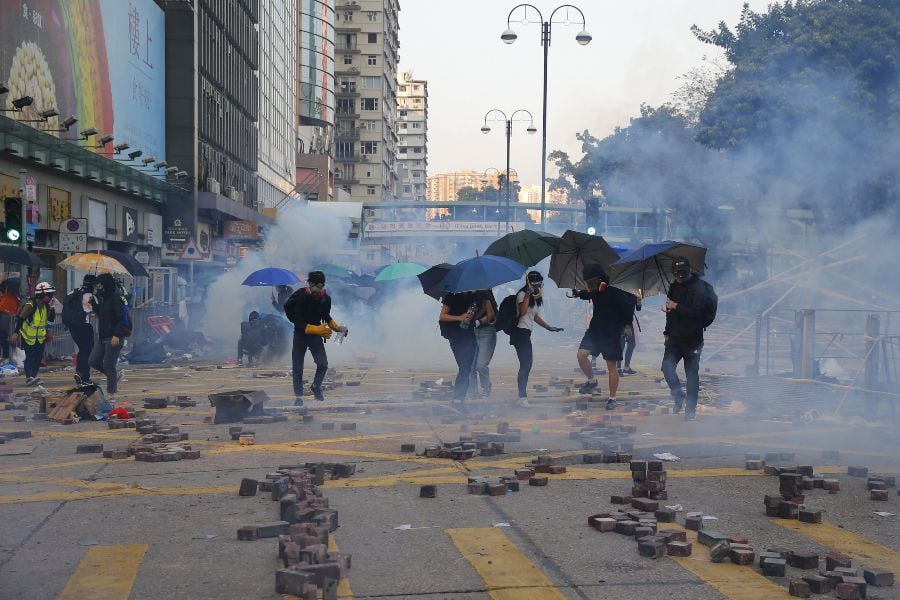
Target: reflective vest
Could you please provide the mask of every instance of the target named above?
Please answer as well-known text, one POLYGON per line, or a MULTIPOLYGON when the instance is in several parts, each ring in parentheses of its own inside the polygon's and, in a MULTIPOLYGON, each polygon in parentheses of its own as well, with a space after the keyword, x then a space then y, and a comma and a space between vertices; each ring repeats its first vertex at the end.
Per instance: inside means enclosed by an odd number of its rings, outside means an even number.
POLYGON ((29 345, 33 345, 44 342, 46 337, 47 327, 48 307, 42 302, 35 302, 30 300, 25 304, 33 306, 33 312, 31 316, 23 322, 20 330, 20 334, 23 342, 29 345))

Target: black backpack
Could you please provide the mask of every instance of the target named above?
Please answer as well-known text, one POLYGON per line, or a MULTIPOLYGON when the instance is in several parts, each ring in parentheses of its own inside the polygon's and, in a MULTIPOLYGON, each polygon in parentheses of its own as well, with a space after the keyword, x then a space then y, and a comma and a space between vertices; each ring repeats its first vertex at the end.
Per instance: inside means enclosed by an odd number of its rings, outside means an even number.
POLYGON ((517 327, 519 319, 517 297, 516 295, 509 295, 503 299, 499 306, 495 323, 495 326, 498 331, 502 331, 508 335, 511 335, 517 327))
POLYGON ((80 323, 85 323, 85 314, 82 303, 82 298, 84 292, 82 288, 77 288, 66 296, 63 302, 62 316, 62 322, 69 330, 80 323))
POLYGON ((713 286, 705 280, 699 279, 703 289, 704 305, 702 315, 702 325, 704 329, 710 326, 714 321, 716 317, 717 311, 718 298, 713 286))

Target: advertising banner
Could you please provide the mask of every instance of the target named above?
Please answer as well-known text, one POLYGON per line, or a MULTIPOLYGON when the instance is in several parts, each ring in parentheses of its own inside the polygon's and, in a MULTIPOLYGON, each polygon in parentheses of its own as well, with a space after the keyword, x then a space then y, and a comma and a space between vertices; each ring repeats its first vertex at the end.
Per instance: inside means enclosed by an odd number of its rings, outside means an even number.
POLYGON ((121 233, 122 241, 136 244, 138 241, 138 211, 135 209, 127 207, 122 207, 122 231, 121 233))
POLYGON ((257 222, 251 221, 226 221, 223 225, 223 236, 225 239, 240 240, 255 240, 259 239, 259 227, 257 222))
MULTIPOLYGON (((435 235, 447 234, 458 235, 497 235, 498 227, 497 222, 437 221, 377 221, 365 223, 365 233, 369 236, 383 236, 390 237, 394 236, 435 235)), ((523 223, 509 223, 507 231, 507 225, 504 221, 500 226, 504 233, 508 231, 519 231, 525 228, 523 223)))
POLYGON ((57 136, 70 137, 82 130, 95 127, 100 137, 112 133, 116 144, 127 143, 132 149, 161 161, 165 159, 165 26, 163 11, 151 0, 1 0, 0 5, 0 81, 5 81, 9 91, 0 101, 5 109, 15 99, 25 96, 33 97, 32 104, 14 118, 40 120, 40 112, 55 108, 60 114, 44 122, 29 123, 57 136), (79 120, 68 135, 50 130, 62 129, 60 122, 71 115, 79 120))

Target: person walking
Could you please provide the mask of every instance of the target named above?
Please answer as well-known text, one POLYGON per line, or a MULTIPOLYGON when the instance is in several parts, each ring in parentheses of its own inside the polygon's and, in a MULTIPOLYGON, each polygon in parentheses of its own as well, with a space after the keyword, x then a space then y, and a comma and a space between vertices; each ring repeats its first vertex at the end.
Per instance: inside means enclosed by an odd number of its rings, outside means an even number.
MULTIPOLYGON (((637 334, 640 330, 640 324, 636 314, 635 314, 631 322, 625 326, 621 339, 621 345, 623 349, 624 365, 622 361, 617 361, 617 371, 620 376, 636 374, 636 371, 631 368, 631 359, 637 344, 637 334)), ((638 291, 631 294, 629 301, 633 303, 633 311, 640 311, 642 307, 641 298, 638 291)))
POLYGON ((480 397, 485 398, 490 396, 492 389, 489 366, 496 348, 497 332, 495 325, 498 308, 492 290, 484 290, 477 293, 481 300, 481 305, 475 314, 473 323, 476 348, 474 366, 470 380, 469 393, 473 396, 479 396, 478 392, 479 382, 481 387, 480 397))
POLYGON ((704 327, 713 321, 707 317, 709 303, 714 300, 709 296, 714 293, 711 286, 692 272, 690 262, 684 256, 673 259, 672 270, 674 281, 669 288, 665 305, 666 323, 664 331, 665 349, 661 369, 674 401, 674 411, 676 415, 684 409, 684 420, 689 421, 696 420, 696 409, 699 393, 699 366, 703 343, 704 327), (676 371, 677 363, 683 360, 686 379, 686 389, 682 391, 681 382, 676 371))
POLYGON ((599 389, 599 383, 594 375, 591 356, 602 356, 607 365, 609 392, 606 409, 613 410, 617 405, 616 397, 619 381, 619 376, 615 362, 622 360, 621 339, 625 326, 633 320, 634 303, 628 298, 633 296, 621 290, 609 286, 609 278, 602 266, 598 264, 584 266, 583 277, 586 283, 587 290, 573 290, 573 297, 591 301, 593 306, 593 315, 577 351, 577 362, 588 380, 577 390, 582 394, 588 394, 599 389))
POLYGON ((461 293, 449 293, 443 296, 441 310, 439 316, 439 325, 441 336, 448 340, 456 363, 458 371, 454 384, 454 400, 463 403, 466 398, 475 362, 477 350, 474 328, 475 315, 483 304, 483 300, 477 292, 463 292, 461 293))
POLYGON ((51 305, 56 291, 52 285, 46 282, 40 282, 35 287, 34 295, 22 304, 17 314, 14 332, 10 337, 10 342, 13 346, 21 340, 25 354, 24 371, 26 378, 25 385, 37 385, 41 383, 38 373, 44 354, 45 343, 52 340, 52 333, 48 331, 48 325, 55 320, 56 312, 51 305))
POLYGON ((74 378, 77 385, 92 385, 93 383, 90 378, 90 358, 94 345, 94 331, 91 321, 91 316, 94 310, 95 298, 93 294, 97 279, 94 274, 86 274, 83 279, 82 285, 71 292, 64 300, 62 314, 62 322, 69 330, 72 338, 77 348, 76 371, 74 378))
POLYGON ((345 336, 349 333, 348 328, 340 325, 331 317, 332 301, 325 289, 326 280, 324 272, 314 271, 308 274, 307 287, 298 289, 287 300, 284 305, 285 316, 294 324, 294 330, 292 354, 292 380, 296 406, 303 406, 303 371, 305 356, 308 349, 313 358, 316 368, 311 389, 316 401, 324 401, 322 383, 328 369, 328 362, 324 342, 331 337, 333 332, 339 332, 345 336))
POLYGON ((97 317, 98 327, 98 340, 90 355, 90 367, 106 376, 107 399, 110 404, 115 405, 118 386, 125 373, 117 369, 117 363, 122 347, 122 342, 127 332, 125 298, 113 276, 108 273, 102 273, 97 278, 96 294, 94 304, 94 311, 97 317))
POLYGON ((519 363, 519 368, 517 376, 518 398, 516 405, 528 408, 529 404, 527 398, 527 383, 533 364, 533 350, 531 338, 532 330, 536 324, 551 332, 562 332, 563 328, 548 325, 540 316, 541 308, 543 304, 543 277, 539 271, 529 271, 526 276, 526 283, 518 292, 516 296, 516 305, 518 309, 518 318, 516 326, 510 336, 510 344, 514 347, 519 363))

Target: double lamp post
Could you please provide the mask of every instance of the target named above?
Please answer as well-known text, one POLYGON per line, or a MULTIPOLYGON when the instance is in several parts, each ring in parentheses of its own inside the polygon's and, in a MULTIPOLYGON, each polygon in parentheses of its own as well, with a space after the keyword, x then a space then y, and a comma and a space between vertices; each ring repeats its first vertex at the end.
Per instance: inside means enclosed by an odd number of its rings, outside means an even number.
MULTIPOLYGON (((510 188, 510 159, 512 130, 514 122, 523 122, 527 121, 529 124, 526 130, 528 134, 533 135, 537 131, 533 124, 533 117, 531 113, 524 109, 518 109, 508 116, 501 109, 491 109, 484 115, 484 123, 481 129, 482 133, 486 134, 490 133, 491 129, 487 122, 505 122, 506 144, 506 168, 505 175, 506 219, 506 231, 509 232, 510 188), (516 116, 520 114, 527 115, 527 119, 522 116, 516 116)), ((500 220, 499 209, 500 199, 498 195, 498 234, 499 236, 500 220)))

